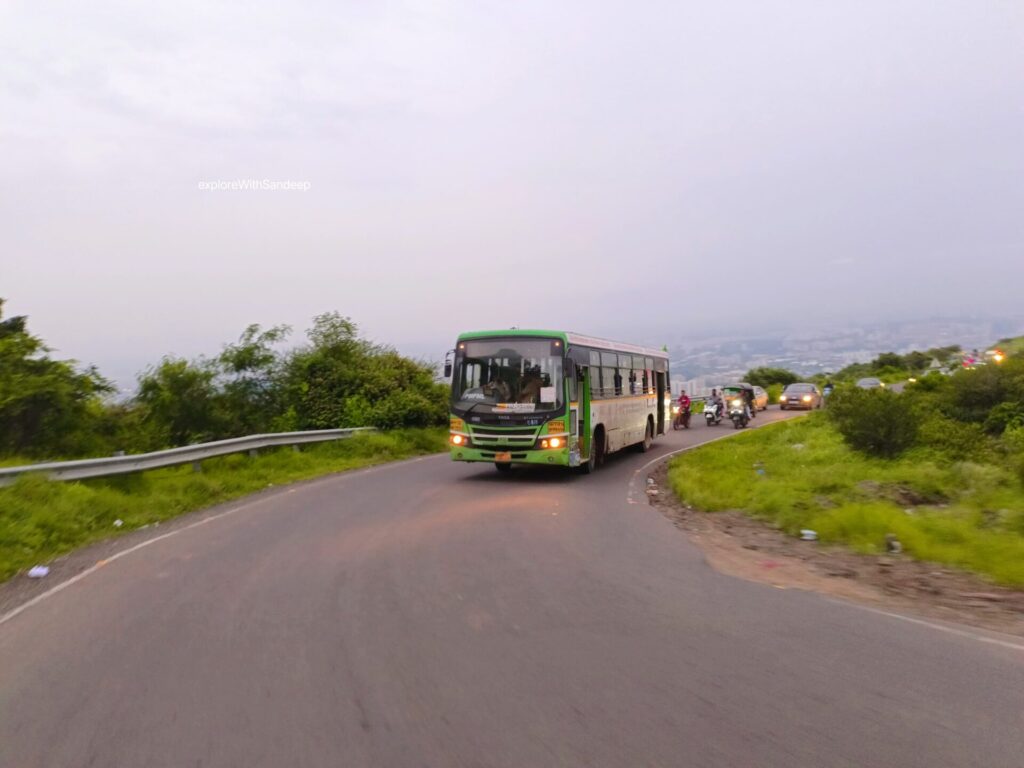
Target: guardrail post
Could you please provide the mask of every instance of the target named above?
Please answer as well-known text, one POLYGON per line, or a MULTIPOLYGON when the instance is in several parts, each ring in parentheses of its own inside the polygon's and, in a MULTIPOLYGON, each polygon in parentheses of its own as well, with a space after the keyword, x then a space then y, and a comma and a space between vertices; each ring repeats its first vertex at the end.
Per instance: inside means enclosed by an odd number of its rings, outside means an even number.
POLYGON ((201 461, 192 461, 192 468, 195 473, 201 473, 202 471, 201 461))
POLYGON ((300 453, 301 451, 299 444, 294 444, 293 443, 292 448, 295 453, 300 453))

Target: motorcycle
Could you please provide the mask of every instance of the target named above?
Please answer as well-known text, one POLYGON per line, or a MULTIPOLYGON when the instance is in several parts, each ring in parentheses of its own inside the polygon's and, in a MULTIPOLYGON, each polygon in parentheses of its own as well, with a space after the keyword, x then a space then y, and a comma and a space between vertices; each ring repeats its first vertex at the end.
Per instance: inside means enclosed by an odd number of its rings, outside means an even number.
POLYGON ((691 414, 688 407, 684 412, 684 408, 677 402, 672 404, 672 426, 673 430, 685 429, 689 429, 691 414))
POLYGON ((721 407, 709 401, 705 403, 703 414, 706 420, 707 426, 713 426, 719 424, 722 419, 722 412, 721 407))
POLYGON ((736 398, 729 401, 729 417, 732 421, 735 429, 745 428, 749 422, 749 416, 746 404, 741 398, 736 398))

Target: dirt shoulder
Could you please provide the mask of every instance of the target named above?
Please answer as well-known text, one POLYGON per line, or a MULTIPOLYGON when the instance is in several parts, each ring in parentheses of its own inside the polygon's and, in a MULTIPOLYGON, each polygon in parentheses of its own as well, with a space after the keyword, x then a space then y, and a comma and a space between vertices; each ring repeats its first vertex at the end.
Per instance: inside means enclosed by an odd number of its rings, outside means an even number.
POLYGON ((648 489, 658 489, 658 494, 648 494, 649 502, 669 518, 701 548, 710 566, 728 575, 782 587, 809 590, 875 607, 917 616, 948 621, 1024 637, 1024 592, 995 586, 973 574, 940 565, 913 560, 905 555, 876 556, 858 554, 839 547, 793 538, 762 522, 735 511, 707 513, 687 507, 676 498, 667 481, 667 462, 659 465, 649 475, 648 489))

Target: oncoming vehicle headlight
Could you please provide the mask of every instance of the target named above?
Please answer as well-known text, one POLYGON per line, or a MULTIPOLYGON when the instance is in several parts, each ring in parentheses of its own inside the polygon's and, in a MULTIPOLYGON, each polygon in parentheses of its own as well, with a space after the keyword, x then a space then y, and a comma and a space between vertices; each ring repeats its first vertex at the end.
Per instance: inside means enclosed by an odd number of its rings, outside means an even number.
POLYGON ((461 446, 465 445, 468 441, 466 437, 460 434, 454 434, 450 436, 450 440, 451 444, 457 446, 461 446))
POLYGON ((788 396, 784 394, 781 394, 779 398, 780 401, 786 401, 788 398, 788 396))
POLYGON ((742 401, 738 399, 735 399, 731 401, 731 405, 738 408, 742 406, 742 401))
POLYGON ((540 441, 540 447, 543 449, 557 449, 563 447, 565 444, 565 439, 560 437, 553 437, 549 438, 545 438, 540 441))
POLYGON ((812 399, 811 395, 805 395, 801 399, 805 402, 810 402, 812 399))

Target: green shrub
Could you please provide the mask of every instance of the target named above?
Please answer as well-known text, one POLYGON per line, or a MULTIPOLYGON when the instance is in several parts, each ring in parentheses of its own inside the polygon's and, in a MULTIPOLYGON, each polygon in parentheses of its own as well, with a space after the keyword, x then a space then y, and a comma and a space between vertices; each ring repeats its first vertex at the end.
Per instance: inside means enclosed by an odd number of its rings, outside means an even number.
POLYGON ((771 384, 766 389, 769 403, 779 403, 779 398, 784 388, 782 384, 771 384))
POLYGON ((1005 401, 997 405, 990 410, 984 422, 984 430, 991 434, 1001 434, 1010 428, 1020 427, 1024 422, 1024 403, 1011 401, 1005 401))
POLYGON ((918 431, 918 444, 939 452, 952 459, 982 458, 990 453, 991 441, 982 428, 976 424, 961 422, 946 417, 937 412, 931 412, 921 420, 918 431))
POLYGON ((848 445, 865 454, 889 458, 899 455, 913 445, 917 436, 919 423, 918 409, 911 407, 911 402, 888 390, 865 390, 847 387, 838 389, 830 398, 828 414, 848 445))

